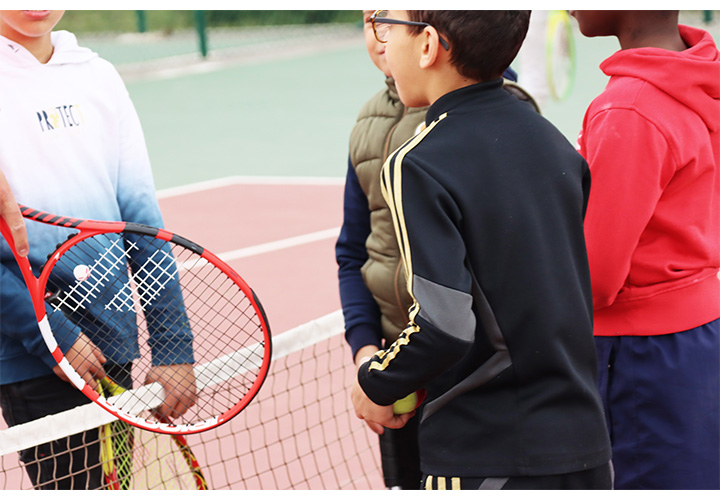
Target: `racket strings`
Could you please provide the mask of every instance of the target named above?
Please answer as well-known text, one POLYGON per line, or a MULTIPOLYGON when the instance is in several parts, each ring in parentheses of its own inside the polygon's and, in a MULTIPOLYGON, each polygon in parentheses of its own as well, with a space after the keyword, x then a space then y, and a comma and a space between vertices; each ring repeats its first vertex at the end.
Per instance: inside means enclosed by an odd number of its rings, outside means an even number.
POLYGON ((68 310, 74 312, 86 306, 90 302, 98 298, 99 290, 106 286, 112 276, 118 272, 119 258, 112 253, 117 251, 119 242, 115 240, 111 240, 107 249, 100 256, 95 256, 84 250, 82 246, 72 247, 79 255, 73 257, 75 264, 72 269, 74 277, 77 269, 86 269, 85 274, 67 289, 53 304, 56 310, 68 310), (92 262, 93 266, 87 266, 82 262, 92 262))
MULTIPOLYGON (((56 314, 48 319, 64 353, 79 328, 101 350, 110 363, 119 364, 132 361, 131 376, 135 390, 145 384, 147 375, 159 366, 192 364, 196 370, 180 380, 181 371, 176 372, 174 383, 181 387, 197 383, 197 400, 175 421, 176 425, 195 424, 229 412, 243 400, 256 382, 258 373, 266 355, 265 334, 254 304, 240 286, 217 266, 180 245, 144 235, 102 234, 80 241, 59 257, 48 278, 46 296, 56 314)), ((125 393, 122 397, 127 399, 121 408, 148 408, 145 400, 131 401, 132 393, 125 393)), ((142 416, 150 420, 157 418, 149 411, 142 416)))
POLYGON ((140 269, 132 274, 133 280, 134 288, 139 291, 139 298, 142 309, 146 307, 150 307, 155 299, 165 288, 168 284, 177 279, 177 275, 174 271, 174 260, 172 256, 158 250, 150 256, 140 269))

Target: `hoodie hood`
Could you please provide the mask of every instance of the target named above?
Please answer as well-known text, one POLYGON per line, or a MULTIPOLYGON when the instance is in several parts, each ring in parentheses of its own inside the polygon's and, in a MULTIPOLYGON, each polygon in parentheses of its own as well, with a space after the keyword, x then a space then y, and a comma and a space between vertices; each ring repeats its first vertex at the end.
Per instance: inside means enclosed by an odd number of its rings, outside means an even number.
POLYGON ((720 113, 720 53, 711 36, 703 30, 680 25, 680 34, 689 48, 681 52, 655 48, 645 48, 621 50, 603 62, 600 67, 605 74, 611 77, 615 76, 634 77, 648 82, 691 109, 700 116, 708 128, 713 131, 719 126, 717 118, 720 113))
MULTIPOLYGON (((75 35, 67 31, 60 30, 51 33, 51 39, 54 49, 52 57, 46 64, 47 66, 84 63, 89 61, 98 57, 98 54, 87 48, 79 46, 75 35)), ((21 45, 7 38, 0 36, 0 57, 4 64, 12 65, 22 67, 33 67, 42 65, 30 52, 21 45)))

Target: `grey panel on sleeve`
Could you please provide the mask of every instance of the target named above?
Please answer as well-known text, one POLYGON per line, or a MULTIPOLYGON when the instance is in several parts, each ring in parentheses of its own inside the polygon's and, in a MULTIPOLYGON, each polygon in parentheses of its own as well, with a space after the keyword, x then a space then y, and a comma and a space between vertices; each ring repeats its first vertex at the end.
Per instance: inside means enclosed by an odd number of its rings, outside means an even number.
POLYGON ((472 310, 473 295, 443 286, 416 275, 413 278, 413 294, 420 307, 419 316, 447 334, 460 340, 471 342, 475 339, 476 318, 472 310))

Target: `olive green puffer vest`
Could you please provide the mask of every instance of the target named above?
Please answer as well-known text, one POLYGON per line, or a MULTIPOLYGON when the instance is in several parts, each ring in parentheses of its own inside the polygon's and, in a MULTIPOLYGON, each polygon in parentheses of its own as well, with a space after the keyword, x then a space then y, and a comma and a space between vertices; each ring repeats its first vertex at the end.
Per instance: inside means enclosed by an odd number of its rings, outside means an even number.
POLYGON ((371 216, 371 233, 366 242, 369 259, 362 268, 363 279, 379 306, 381 313, 381 324, 384 336, 388 342, 393 342, 408 324, 407 310, 413 304, 407 289, 405 273, 397 243, 391 215, 381 193, 380 174, 385 159, 408 139, 415 135, 424 120, 427 108, 408 108, 401 103, 392 79, 387 78, 387 88, 379 92, 362 107, 350 137, 350 159, 355 169, 362 189, 367 197, 371 216))

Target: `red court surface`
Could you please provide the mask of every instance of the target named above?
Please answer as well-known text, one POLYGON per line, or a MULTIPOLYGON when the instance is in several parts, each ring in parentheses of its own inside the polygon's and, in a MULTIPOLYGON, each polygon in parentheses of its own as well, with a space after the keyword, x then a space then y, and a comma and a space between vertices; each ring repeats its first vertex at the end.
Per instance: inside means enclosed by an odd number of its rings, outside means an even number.
POLYGON ((278 333, 334 311, 340 308, 334 252, 335 239, 342 221, 342 182, 319 181, 315 184, 308 183, 266 184, 229 179, 226 185, 220 183, 180 193, 160 193, 160 206, 168 229, 193 241, 223 258, 242 276, 258 295, 268 316, 272 331, 278 333), (231 255, 255 254, 237 258, 231 255), (262 245, 272 248, 253 248, 262 245))

